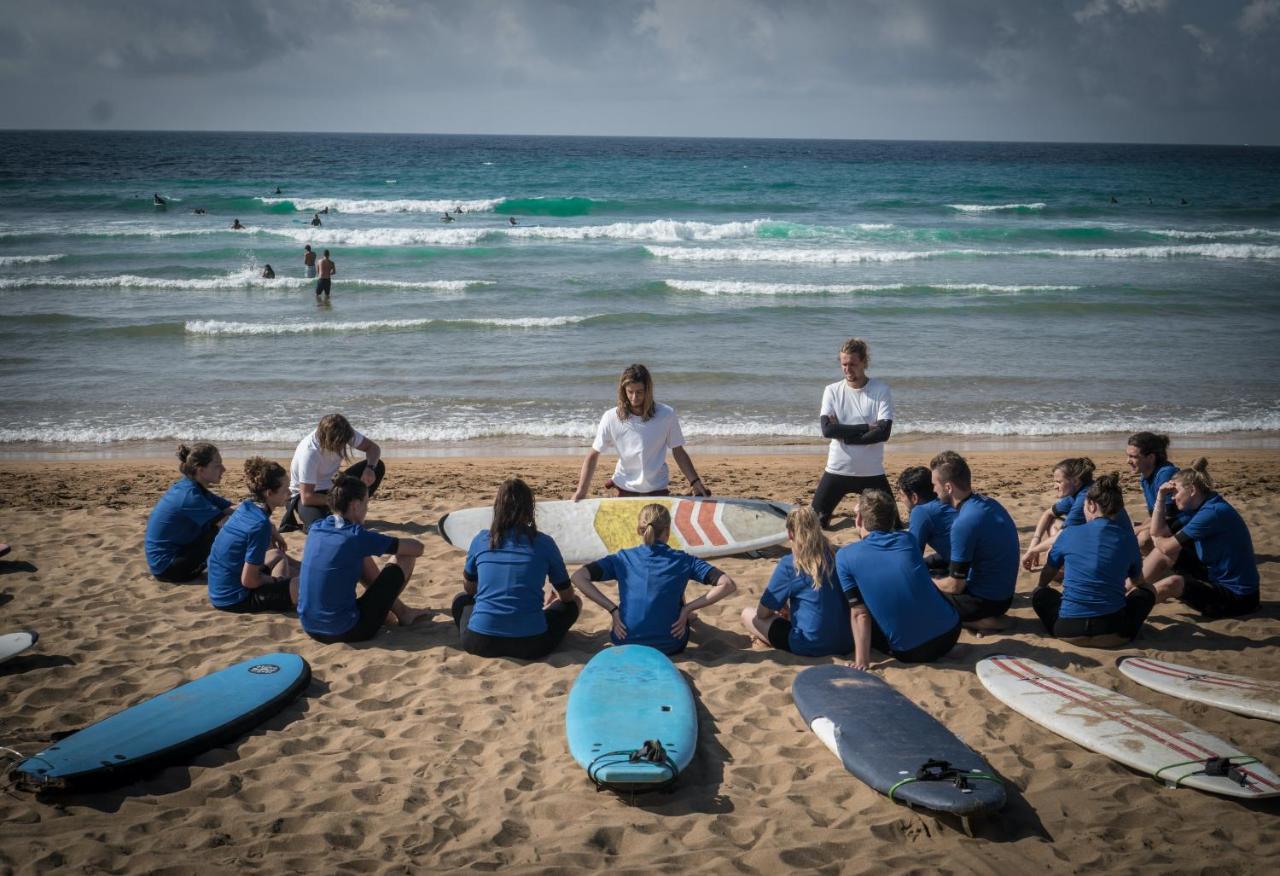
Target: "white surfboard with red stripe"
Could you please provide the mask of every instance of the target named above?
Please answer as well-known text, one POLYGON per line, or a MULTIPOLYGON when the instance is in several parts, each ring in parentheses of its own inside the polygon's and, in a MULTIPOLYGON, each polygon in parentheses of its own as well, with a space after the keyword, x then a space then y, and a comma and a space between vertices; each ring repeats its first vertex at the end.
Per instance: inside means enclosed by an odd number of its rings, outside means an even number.
POLYGON ((1162 710, 1029 659, 1003 655, 983 659, 976 665, 980 681, 995 697, 1019 713, 1075 743, 1166 782, 1238 798, 1255 799, 1280 796, 1280 778, 1267 767, 1230 744, 1162 710), (1210 758, 1228 758, 1232 775, 1207 775, 1205 769, 1210 758))
POLYGON ((1274 721, 1280 721, 1280 681, 1263 680, 1217 672, 1141 657, 1125 657, 1119 661, 1119 669, 1128 678, 1151 689, 1182 699, 1203 703, 1237 713, 1274 721))
MULTIPOLYGON (((636 530, 640 508, 653 502, 667 507, 672 518, 671 546, 703 558, 720 557, 782 544, 786 540, 785 519, 792 506, 780 502, 718 497, 631 497, 585 499, 576 503, 567 500, 536 503, 536 525, 555 539, 567 564, 587 563, 642 542, 636 530)), ((477 533, 492 523, 491 507, 462 509, 448 513, 439 521, 439 533, 452 545, 465 551, 477 533)))

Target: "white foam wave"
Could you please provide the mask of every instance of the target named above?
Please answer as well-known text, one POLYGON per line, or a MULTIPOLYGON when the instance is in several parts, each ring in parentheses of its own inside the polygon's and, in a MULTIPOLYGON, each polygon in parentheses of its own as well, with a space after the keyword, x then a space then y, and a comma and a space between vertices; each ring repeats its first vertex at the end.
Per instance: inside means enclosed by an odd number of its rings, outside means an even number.
POLYGON ((1218 243, 1177 246, 1152 246, 1120 248, 999 250, 964 249, 942 250, 849 250, 794 248, 733 248, 715 249, 692 247, 646 246, 647 252, 657 257, 680 261, 723 262, 835 263, 892 262, 959 257, 1159 258, 1197 257, 1223 259, 1280 259, 1280 246, 1267 246, 1256 244, 1226 244, 1218 243))
POLYGON ((1049 291, 1072 291, 1082 287, 1067 285, 1004 285, 973 283, 915 284, 894 283, 890 284, 817 284, 761 283, 745 281, 695 281, 667 279, 664 284, 677 291, 697 292, 709 295, 769 295, 848 294, 866 292, 888 292, 916 288, 952 291, 964 291, 1006 293, 1049 291))
POLYGON ((459 228, 399 228, 385 227, 361 229, 266 227, 260 226, 251 226, 247 229, 252 233, 290 238, 301 243, 326 246, 396 247, 401 246, 468 246, 479 242, 489 231, 485 229, 459 228))
POLYGON ((1016 203, 997 205, 963 204, 946 204, 948 208, 961 212, 970 213, 980 213, 1002 211, 1031 210, 1043 210, 1047 205, 1041 201, 1033 203, 1016 203))
POLYGON ((47 255, 30 255, 8 256, 0 256, 0 267, 5 267, 13 265, 48 263, 59 260, 65 257, 63 254, 49 254, 47 255))
MULTIPOLYGON (((391 213, 435 213, 454 212, 460 205, 465 212, 492 212, 505 198, 460 200, 456 199, 359 199, 325 198, 259 197, 258 201, 270 206, 282 203, 291 203, 299 210, 305 212, 316 212, 328 208, 339 213, 358 214, 391 213)), ((395 180, 388 180, 389 185, 395 180)))
POLYGON ((604 225, 514 227, 501 230, 503 234, 516 238, 564 240, 581 240, 598 239, 670 241, 693 240, 711 241, 755 236, 763 225, 771 221, 767 219, 724 223, 709 223, 693 221, 678 221, 666 219, 643 222, 621 222, 604 225))
POLYGON ((591 318, 590 316, 563 316, 556 317, 494 318, 485 319, 471 318, 447 319, 433 318, 349 321, 274 322, 253 323, 212 320, 193 320, 185 322, 185 330, 188 334, 217 336, 278 335, 415 329, 435 325, 440 326, 518 328, 523 329, 556 327, 575 324, 591 318))
POLYGON ((1257 237, 1268 238, 1280 238, 1280 231, 1256 228, 1233 229, 1210 231, 1190 231, 1174 229, 1144 229, 1146 233, 1178 239, 1206 239, 1210 240, 1225 239, 1237 239, 1257 237))
MULTIPOLYGON (((232 288, 257 289, 303 288, 314 285, 314 280, 304 278, 278 276, 273 279, 263 279, 255 268, 212 278, 171 279, 130 275, 119 275, 108 277, 29 277, 6 279, 0 278, 0 289, 51 288, 125 288, 214 291, 232 288)), ((494 281, 450 280, 405 281, 370 278, 341 278, 340 285, 362 287, 451 291, 460 291, 470 286, 489 285, 494 281)))
POLYGON ((865 231, 875 231, 890 230, 896 226, 892 223, 858 223, 856 227, 860 230, 865 231))

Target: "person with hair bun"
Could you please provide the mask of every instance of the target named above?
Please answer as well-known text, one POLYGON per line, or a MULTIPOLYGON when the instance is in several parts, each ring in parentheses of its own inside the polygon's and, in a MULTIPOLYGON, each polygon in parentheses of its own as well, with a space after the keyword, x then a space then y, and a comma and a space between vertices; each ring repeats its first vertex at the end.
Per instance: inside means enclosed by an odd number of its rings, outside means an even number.
POLYGON ((333 514, 312 524, 305 544, 299 581, 298 615, 305 633, 324 644, 364 641, 375 637, 386 621, 406 627, 432 615, 433 610, 408 608, 399 598, 415 567, 415 559, 423 554, 423 544, 415 539, 400 539, 363 528, 368 509, 368 486, 356 477, 338 477, 328 495, 333 514), (392 554, 392 559, 380 569, 373 557, 392 554), (356 582, 363 583, 365 590, 357 599, 356 582))
POLYGON ((1159 488, 1151 522, 1153 549, 1146 559, 1145 574, 1153 581, 1159 601, 1179 599, 1206 617, 1234 617, 1257 611, 1260 598, 1260 579, 1250 532, 1242 517, 1214 488, 1206 459, 1200 458, 1189 468, 1183 468, 1159 488), (1171 497, 1183 524, 1175 535, 1168 522, 1166 500, 1171 497), (1182 561, 1191 554, 1196 562, 1188 565, 1182 561), (1165 576, 1171 569, 1175 574, 1165 576))
POLYGON ((385 464, 381 459, 381 448, 377 443, 355 430, 343 415, 335 413, 324 416, 314 431, 300 441, 295 450, 290 467, 290 497, 280 527, 284 533, 301 528, 307 532, 312 524, 329 514, 328 493, 344 462, 349 461, 351 449, 363 452, 366 456, 341 472, 341 476, 358 478, 367 486, 369 498, 375 494, 385 474, 385 464))
POLYGON ((284 505, 289 495, 287 473, 279 463, 254 456, 244 462, 244 474, 252 498, 243 501, 221 528, 213 543, 208 562, 208 593, 213 608, 234 613, 288 612, 293 610, 298 598, 298 565, 287 555, 287 545, 271 522, 273 512, 284 505))
POLYGON ((495 496, 492 524, 475 536, 468 550, 463 572, 463 591, 454 598, 451 611, 464 651, 479 656, 534 660, 547 656, 559 645, 580 614, 581 602, 574 591, 557 542, 536 528, 534 495, 523 479, 505 480, 495 496), (550 582, 553 596, 544 601, 545 583, 550 582))
POLYGON ((785 524, 793 552, 780 559, 758 606, 745 608, 742 613, 743 624, 752 637, 766 645, 803 656, 846 655, 853 649, 853 642, 847 601, 841 590, 835 567, 835 550, 823 533, 816 513, 809 507, 796 507, 788 515, 785 524), (785 607, 788 617, 780 613, 785 607))
POLYGON ((690 622, 697 611, 735 593, 736 585, 732 578, 707 562, 667 545, 672 520, 666 506, 657 503, 645 505, 639 513, 637 532, 644 541, 640 545, 617 552, 580 568, 572 575, 571 582, 589 599, 607 611, 612 619, 611 640, 615 645, 636 644, 653 647, 668 655, 679 654, 688 644, 690 622), (600 592, 593 582, 612 579, 618 581, 619 599, 616 604, 600 592), (684 595, 690 579, 712 588, 706 593, 685 604, 684 595))
POLYGON ((197 577, 203 571, 219 527, 231 512, 231 502, 211 492, 210 487, 220 482, 225 471, 220 453, 214 445, 202 442, 189 446, 181 443, 176 453, 183 476, 170 487, 157 503, 148 520, 145 538, 145 552, 151 574, 158 580, 169 583, 185 583, 197 577))
MULTIPOLYGON (((1137 432, 1128 438, 1126 449, 1126 458, 1131 471, 1139 476, 1144 499, 1149 515, 1153 510, 1159 488, 1178 472, 1178 467, 1168 460, 1169 437, 1165 435, 1159 435, 1149 432, 1137 432)), ((1151 547, 1150 520, 1135 526, 1140 548, 1148 552, 1151 547)), ((1166 508, 1166 520, 1174 531, 1181 526, 1176 519, 1176 509, 1166 508)))
POLYGON ((1063 529, 1050 550, 1031 601, 1046 631, 1052 636, 1091 646, 1117 645, 1135 638, 1156 601, 1155 592, 1142 576, 1142 559, 1132 527, 1122 516, 1124 501, 1118 472, 1099 477, 1087 488, 1084 508, 1086 523, 1063 529), (1064 574, 1061 594, 1051 586, 1060 569, 1064 574), (1126 590, 1126 578, 1131 586, 1126 590))
POLYGON ((1022 557, 1022 567, 1031 572, 1048 552, 1063 528, 1085 524, 1084 504, 1088 487, 1092 484, 1095 466, 1091 459, 1082 457, 1063 459, 1055 465, 1052 474, 1053 482, 1058 498, 1039 518, 1028 549, 1022 557))

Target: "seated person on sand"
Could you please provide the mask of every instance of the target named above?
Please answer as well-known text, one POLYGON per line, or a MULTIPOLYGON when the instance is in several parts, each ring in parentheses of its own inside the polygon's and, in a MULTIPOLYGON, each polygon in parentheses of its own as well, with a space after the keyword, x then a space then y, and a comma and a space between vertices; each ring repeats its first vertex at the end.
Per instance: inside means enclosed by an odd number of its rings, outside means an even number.
POLYGON ((1144 574, 1153 584, 1159 601, 1179 599, 1206 617, 1234 617, 1250 613, 1258 609, 1260 580, 1250 530, 1237 511, 1214 490, 1206 459, 1200 457, 1189 469, 1182 469, 1159 489, 1151 523, 1153 550, 1145 559, 1144 574), (1171 496, 1183 525, 1175 535, 1168 524, 1166 499, 1171 496))
POLYGON ((182 477, 172 485, 156 504, 148 520, 145 538, 146 557, 151 574, 160 581, 171 583, 185 583, 200 575, 204 568, 219 527, 231 513, 231 502, 208 489, 221 481, 225 469, 219 452, 213 444, 198 443, 191 446, 180 444, 177 451, 182 477))
POLYGON ((208 591, 211 604, 220 610, 237 613, 288 612, 293 611, 298 599, 298 564, 287 555, 287 546, 271 522, 273 512, 285 504, 289 496, 287 473, 279 463, 254 456, 244 462, 245 479, 252 497, 243 501, 223 525, 214 541, 208 560, 208 591))
POLYGON ((560 550, 551 536, 536 529, 533 492, 522 479, 509 479, 501 484, 495 498, 492 524, 477 534, 469 547, 463 571, 464 591, 454 598, 451 612, 459 633, 462 647, 469 654, 486 657, 507 657, 530 660, 541 659, 556 649, 579 616, 582 603, 573 590, 560 550), (545 583, 550 582, 554 596, 544 601, 545 583))
POLYGON ((305 544, 299 581, 298 612, 302 627, 312 638, 325 643, 365 641, 374 637, 386 621, 406 627, 432 615, 431 609, 409 609, 399 598, 414 569, 415 559, 423 554, 423 543, 413 539, 400 539, 363 528, 368 508, 368 489, 363 482, 353 477, 340 477, 329 494, 333 514, 312 524, 305 544), (380 569, 373 557, 393 554, 393 558, 380 569), (357 580, 366 587, 359 598, 355 597, 357 580))
POLYGON ((963 457, 951 451, 945 451, 930 461, 935 492, 957 511, 951 530, 951 559, 947 576, 938 580, 937 586, 955 606, 963 623, 979 629, 990 629, 1000 626, 995 619, 1005 614, 1011 604, 1016 585, 1019 563, 1019 541, 1016 525, 1002 505, 992 498, 972 491, 970 469, 963 457))
MULTIPOLYGON (((1169 437, 1165 435, 1159 435, 1149 432, 1138 432, 1129 437, 1126 448, 1127 460, 1131 470, 1140 476, 1141 487, 1148 513, 1152 513, 1159 488, 1178 472, 1178 467, 1168 460, 1169 437)), ((1134 526, 1140 547, 1145 553, 1151 549, 1150 520, 1134 526)), ((1166 507, 1166 522, 1174 532, 1180 525, 1177 520, 1176 509, 1166 507)), ((1166 501, 1166 506, 1170 505, 1172 501, 1166 501)))
POLYGON ((758 606, 745 608, 741 615, 744 626, 754 639, 778 649, 804 656, 848 655, 853 646, 848 605, 835 572, 835 551, 823 532, 816 512, 811 507, 797 507, 787 515, 786 528, 793 552, 780 559, 758 606), (787 608, 788 618, 779 614, 787 608))
POLYGON ((925 663, 941 659, 955 644, 961 632, 960 616, 953 605, 938 591, 923 561, 917 542, 908 532, 893 530, 897 512, 893 499, 887 492, 872 489, 861 492, 854 521, 863 538, 840 549, 836 555, 836 571, 850 611, 854 642, 854 668, 867 669, 870 647, 906 663, 925 663))
POLYGON ((644 544, 614 553, 577 570, 570 580, 585 596, 608 612, 612 621, 611 640, 615 645, 636 644, 653 647, 668 655, 681 653, 688 643, 690 622, 697 611, 732 594, 737 589, 733 579, 705 561, 667 546, 672 519, 667 508, 658 504, 649 504, 640 509, 637 530, 644 544), (617 604, 602 594, 593 581, 617 580, 619 597, 617 604), (711 587, 708 592, 687 603, 683 599, 690 579, 711 587))
POLYGON ((1052 474, 1053 482, 1058 498, 1039 518, 1028 549, 1022 557, 1022 567, 1030 572, 1040 565, 1061 531, 1067 527, 1081 525, 1085 522, 1084 507, 1086 491, 1092 482, 1095 466, 1090 458, 1065 458, 1055 465, 1052 474))
POLYGON ((950 562, 950 533, 956 510, 949 504, 939 499, 934 490, 930 468, 915 465, 902 471, 897 479, 898 498, 909 510, 907 528, 917 542, 922 552, 927 548, 932 548, 934 553, 925 557, 925 563, 931 574, 945 572, 950 562))
POLYGON ((291 496, 279 528, 284 532, 294 531, 300 527, 305 531, 315 522, 329 514, 328 491, 344 462, 349 461, 351 448, 364 453, 365 457, 349 467, 340 475, 358 478, 367 486, 370 498, 375 494, 385 474, 385 465, 381 459, 381 450, 378 444, 355 430, 344 416, 335 413, 324 416, 314 431, 300 441, 295 450, 290 467, 290 486, 291 496))
POLYGON ((1096 647, 1122 644, 1135 638, 1156 601, 1155 593, 1142 576, 1142 559, 1132 527, 1122 516, 1124 501, 1118 473, 1098 477, 1087 489, 1085 507, 1086 524, 1064 528, 1051 549, 1030 602, 1049 635, 1096 647), (1061 594, 1050 585, 1060 570, 1064 571, 1061 594), (1126 578, 1133 584, 1126 593, 1126 578))
POLYGON ((617 391, 617 404, 602 416, 592 446, 583 463, 577 487, 571 499, 578 502, 587 496, 600 454, 615 449, 619 457, 613 476, 605 485, 619 496, 670 496, 669 484, 670 478, 666 458, 668 448, 696 496, 709 496, 710 492, 698 475, 684 446, 684 440, 676 412, 670 407, 655 401, 653 381, 648 369, 642 363, 627 366, 620 376, 617 391))

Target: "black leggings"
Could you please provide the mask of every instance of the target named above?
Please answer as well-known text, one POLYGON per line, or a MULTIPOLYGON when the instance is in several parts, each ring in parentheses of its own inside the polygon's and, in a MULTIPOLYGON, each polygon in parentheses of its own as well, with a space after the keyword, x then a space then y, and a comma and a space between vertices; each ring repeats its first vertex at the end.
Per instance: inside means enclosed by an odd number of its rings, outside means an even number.
POLYGON ((376 636, 406 584, 406 579, 402 568, 393 563, 384 567, 379 575, 356 601, 360 616, 355 625, 343 634, 335 635, 308 633, 312 638, 325 644, 366 641, 376 636))
MULTIPOLYGON (((286 507, 282 521, 282 526, 297 525, 299 521, 304 532, 309 531, 310 526, 332 513, 328 507, 301 504, 300 495, 293 495, 286 507), (295 520, 295 512, 299 519, 295 520)), ((380 459, 375 468, 375 481, 368 491, 369 498, 375 494, 383 479, 386 470, 384 462, 380 459)), ((360 460, 341 473, 339 477, 349 476, 359 478, 367 467, 366 460, 360 460)), ((328 490, 315 490, 316 495, 327 497, 328 490)))
POLYGON ((201 574, 205 569, 212 545, 219 531, 217 523, 220 518, 207 524, 194 541, 185 547, 163 572, 154 576, 157 580, 167 583, 188 583, 201 574))
POLYGON ((921 663, 934 662, 947 654, 958 640, 962 626, 957 622, 955 626, 942 634, 910 649, 899 651, 893 650, 881 627, 872 616, 871 620, 872 632, 871 646, 879 652, 887 654, 904 663, 921 663))
POLYGON ((555 649, 578 618, 580 611, 579 603, 559 601, 544 609, 547 628, 545 632, 534 636, 514 637, 495 636, 475 632, 469 629, 469 622, 476 599, 465 592, 457 595, 452 604, 452 616, 459 630, 461 645, 467 653, 483 657, 505 657, 529 660, 539 659, 548 655, 555 649))
POLYGON ((1034 591, 1031 600, 1033 609, 1049 634, 1057 638, 1074 639, 1118 636, 1129 642, 1136 637, 1143 623, 1155 604, 1155 594, 1144 588, 1137 588, 1126 595, 1124 608, 1110 614, 1091 617, 1061 618, 1059 614, 1063 594, 1055 588, 1044 586, 1034 591))
MULTIPOLYGON (((873 489, 881 490, 892 496, 893 492, 886 475, 865 477, 841 475, 824 471, 815 492, 812 502, 812 507, 817 513, 824 529, 829 526, 831 516, 841 501, 850 493, 860 494, 866 490, 873 489)), ((902 529, 901 523, 895 504, 895 514, 894 529, 902 529)))

